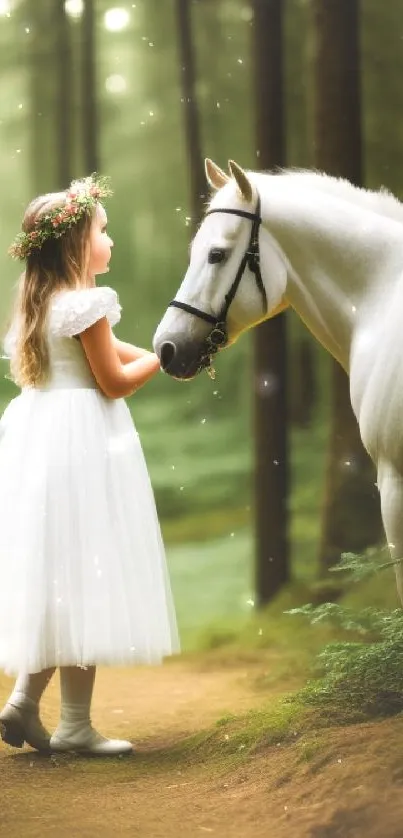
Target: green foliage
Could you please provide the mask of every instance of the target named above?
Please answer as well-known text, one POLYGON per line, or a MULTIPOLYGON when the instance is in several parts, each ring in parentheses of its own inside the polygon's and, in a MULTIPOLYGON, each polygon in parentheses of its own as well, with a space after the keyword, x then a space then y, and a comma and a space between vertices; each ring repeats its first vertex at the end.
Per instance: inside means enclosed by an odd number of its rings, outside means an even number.
POLYGON ((379 547, 370 548, 361 555, 350 553, 342 554, 340 561, 338 565, 329 569, 333 573, 349 572, 349 582, 357 582, 367 578, 378 572, 395 566, 401 563, 402 560, 390 560, 380 563, 380 557, 384 554, 388 554, 387 548, 380 549, 379 547))
POLYGON ((376 608, 367 608, 357 612, 334 603, 327 603, 317 607, 306 605, 300 608, 291 609, 288 613, 307 616, 312 624, 327 622, 335 624, 345 632, 351 632, 358 638, 351 640, 345 639, 326 645, 318 655, 317 663, 323 675, 317 680, 310 681, 297 695, 297 700, 309 705, 323 707, 343 717, 352 713, 362 716, 386 716, 403 711, 403 610, 386 611, 376 608))

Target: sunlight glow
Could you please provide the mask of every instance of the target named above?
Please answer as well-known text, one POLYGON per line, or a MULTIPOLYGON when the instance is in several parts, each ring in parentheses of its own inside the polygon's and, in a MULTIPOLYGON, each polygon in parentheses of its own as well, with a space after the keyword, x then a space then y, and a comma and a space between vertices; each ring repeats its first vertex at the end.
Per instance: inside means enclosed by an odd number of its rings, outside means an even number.
POLYGON ((107 77, 105 83, 105 87, 108 93, 115 94, 124 94, 127 90, 127 81, 122 75, 114 74, 107 77))
POLYGON ((84 9, 84 4, 83 0, 65 0, 65 11, 70 17, 77 18, 81 17, 83 13, 84 9))
POLYGON ((251 23, 254 17, 253 10, 250 6, 245 6, 241 8, 240 14, 241 20, 245 22, 246 23, 251 23))
POLYGON ((11 11, 11 1, 9 0, 0 0, 0 15, 3 16, 9 16, 11 11))
POLYGON ((117 8, 112 8, 106 11, 104 17, 104 24, 106 29, 110 31, 116 32, 121 31, 128 26, 130 20, 130 16, 129 12, 125 9, 116 7, 117 8))

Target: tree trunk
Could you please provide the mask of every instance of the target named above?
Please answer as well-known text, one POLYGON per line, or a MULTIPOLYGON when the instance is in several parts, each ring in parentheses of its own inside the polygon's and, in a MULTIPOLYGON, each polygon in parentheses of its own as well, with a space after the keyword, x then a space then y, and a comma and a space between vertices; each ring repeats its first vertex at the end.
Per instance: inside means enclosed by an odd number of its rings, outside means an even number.
POLYGON ((72 175, 72 113, 73 109, 72 82, 72 57, 70 33, 70 24, 65 11, 64 0, 54 0, 53 13, 53 29, 54 35, 56 92, 54 105, 55 109, 56 155, 56 188, 65 189, 70 183, 72 175))
POLYGON ((96 72, 95 16, 93 0, 85 0, 82 21, 82 50, 81 73, 81 122, 82 148, 85 173, 87 175, 98 171, 99 163, 98 142, 97 144, 98 128, 96 84, 96 72))
POLYGON ((54 172, 53 168, 55 139, 53 130, 54 118, 54 80, 49 73, 49 64, 54 62, 53 37, 47 38, 42 37, 45 30, 51 32, 51 11, 46 0, 39 0, 33 5, 26 0, 16 12, 20 17, 21 25, 28 23, 31 31, 31 36, 29 50, 29 91, 30 113, 30 172, 31 186, 33 194, 43 193, 54 189, 54 172))
MULTIPOLYGON (((362 158, 359 36, 359 0, 310 0, 315 44, 313 64, 314 86, 314 142, 316 167, 330 174, 344 177, 358 185, 362 183, 362 158)), ((374 469, 360 441, 358 425, 351 408, 348 377, 334 360, 332 366, 331 424, 323 510, 322 533, 319 556, 320 570, 322 574, 338 562, 342 552, 359 552, 381 539, 382 530, 378 493, 374 486, 374 469)))
POLYGON ((189 0, 176 0, 176 11, 180 72, 180 81, 184 118, 185 135, 190 177, 190 185, 191 227, 194 232, 201 218, 203 205, 206 195, 206 182, 203 163, 201 144, 199 116, 195 88, 195 61, 191 27, 191 13, 189 0))
POLYGON ((291 389, 289 411, 289 420, 292 425, 302 428, 309 427, 312 421, 314 409, 317 399, 317 386, 315 364, 315 354, 313 338, 308 334, 300 334, 295 338, 291 362, 292 373, 290 384, 291 389))
MULTIPOLYGON (((288 523, 287 505, 288 495, 286 368, 286 319, 283 313, 271 321, 261 324, 253 331, 254 353, 255 491, 256 556, 255 571, 257 604, 261 606, 268 602, 289 579, 288 523)), ((255 78, 256 142, 259 153, 259 167, 266 169, 284 165, 285 152, 283 106, 283 41, 282 0, 254 0, 253 46, 255 78)))

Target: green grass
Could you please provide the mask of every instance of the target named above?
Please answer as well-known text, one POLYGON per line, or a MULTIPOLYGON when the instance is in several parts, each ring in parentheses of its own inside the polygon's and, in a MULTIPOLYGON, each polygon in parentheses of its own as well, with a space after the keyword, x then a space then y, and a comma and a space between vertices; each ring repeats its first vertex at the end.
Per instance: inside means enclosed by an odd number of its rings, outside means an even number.
POLYGON ((187 648, 193 647, 202 628, 227 622, 238 626, 244 623, 250 613, 252 607, 247 601, 251 599, 253 587, 251 575, 253 548, 251 529, 233 530, 220 538, 169 546, 167 553, 179 626, 183 644, 187 648))
MULTIPOLYGON (((253 599, 253 577, 254 547, 252 498, 248 487, 251 482, 252 461, 246 462, 244 479, 246 486, 241 487, 241 497, 238 497, 237 473, 223 470, 221 478, 226 480, 227 494, 219 504, 206 506, 202 501, 221 461, 217 455, 216 440, 213 433, 208 445, 202 448, 193 465, 192 489, 188 488, 191 501, 188 514, 183 508, 181 515, 164 517, 164 505, 161 510, 163 532, 167 547, 169 564, 183 645, 190 649, 207 636, 225 636, 246 627, 254 608, 247 601, 253 599)), ((312 584, 318 575, 316 554, 320 531, 320 501, 323 478, 326 429, 324 425, 319 425, 314 429, 304 430, 294 429, 292 435, 293 456, 291 466, 292 492, 290 506, 291 565, 294 591, 298 591, 297 602, 304 603, 304 586, 312 584)), ((227 463, 234 462, 234 455, 230 452, 227 463)), ((173 469, 171 491, 176 478, 173 469)), ((248 452, 248 440, 243 445, 248 452)), ((238 454, 237 468, 241 459, 238 454)))

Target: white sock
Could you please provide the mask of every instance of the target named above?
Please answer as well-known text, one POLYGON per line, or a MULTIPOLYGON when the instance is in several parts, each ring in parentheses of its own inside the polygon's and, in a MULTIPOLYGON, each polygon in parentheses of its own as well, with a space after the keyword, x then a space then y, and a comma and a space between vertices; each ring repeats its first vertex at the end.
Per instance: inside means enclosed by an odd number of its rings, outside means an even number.
POLYGON ((55 669, 51 668, 32 674, 20 674, 17 679, 13 690, 7 702, 21 709, 29 709, 33 710, 37 708, 43 693, 50 681, 54 673, 55 669))
POLYGON ((96 667, 92 666, 87 668, 75 667, 61 667, 60 672, 61 698, 61 724, 62 728, 79 727, 90 724, 90 711, 96 671, 96 667))

